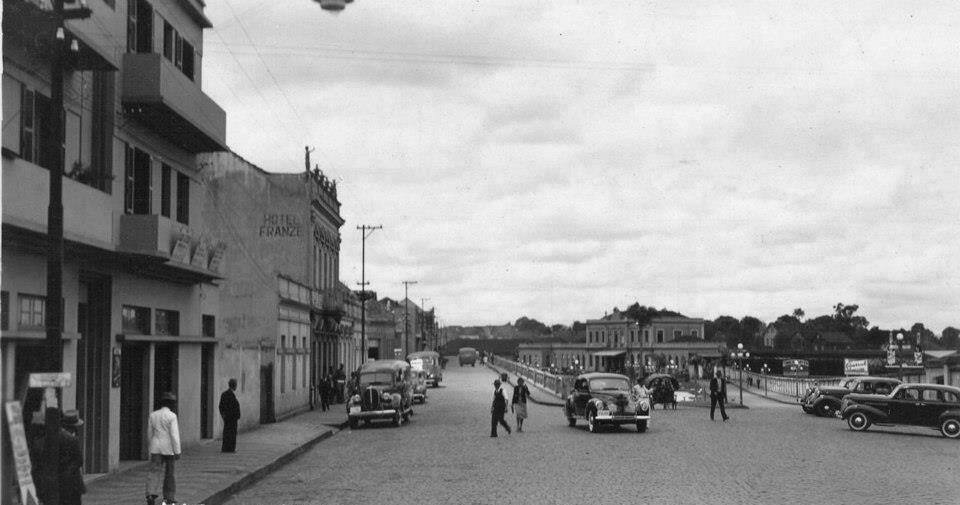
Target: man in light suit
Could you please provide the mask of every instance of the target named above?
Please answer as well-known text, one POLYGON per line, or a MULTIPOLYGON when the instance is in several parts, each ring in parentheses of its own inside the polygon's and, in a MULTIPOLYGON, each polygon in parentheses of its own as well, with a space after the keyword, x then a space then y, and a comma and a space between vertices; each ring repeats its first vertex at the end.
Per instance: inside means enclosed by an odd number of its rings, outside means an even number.
POLYGON ((729 418, 726 413, 724 405, 726 400, 726 382, 720 371, 716 371, 715 377, 711 379, 710 384, 711 405, 710 416, 711 420, 714 420, 714 415, 717 404, 719 405, 720 411, 723 421, 727 421, 729 418))
POLYGON ((160 402, 161 407, 150 414, 148 432, 150 459, 151 466, 147 478, 146 495, 147 505, 160 505, 157 501, 160 491, 160 483, 162 474, 162 498, 164 503, 175 503, 175 493, 176 489, 174 461, 180 458, 181 451, 180 442, 180 435, 177 416, 173 411, 176 404, 176 397, 171 393, 167 392, 162 395, 160 402))

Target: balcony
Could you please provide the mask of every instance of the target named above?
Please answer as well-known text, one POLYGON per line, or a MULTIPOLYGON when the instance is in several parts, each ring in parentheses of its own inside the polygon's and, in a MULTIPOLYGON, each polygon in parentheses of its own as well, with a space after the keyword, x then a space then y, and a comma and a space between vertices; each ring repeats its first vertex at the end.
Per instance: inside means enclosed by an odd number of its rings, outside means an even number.
POLYGON ((210 244, 200 238, 188 227, 158 215, 134 215, 126 214, 119 217, 119 240, 117 250, 139 261, 138 269, 151 268, 153 274, 165 278, 187 282, 205 281, 219 278, 222 269, 224 249, 222 243, 210 244))
MULTIPOLYGON (((17 157, 4 156, 2 175, 2 220, 4 224, 46 235, 49 192, 50 171, 17 157)), ((64 239, 112 251, 114 242, 113 203, 110 195, 68 178, 63 178, 64 239)))
POLYGON ((226 151, 226 113, 192 81, 160 54, 148 53, 128 53, 123 56, 122 85, 121 98, 125 114, 140 122, 174 144, 192 153, 226 151))

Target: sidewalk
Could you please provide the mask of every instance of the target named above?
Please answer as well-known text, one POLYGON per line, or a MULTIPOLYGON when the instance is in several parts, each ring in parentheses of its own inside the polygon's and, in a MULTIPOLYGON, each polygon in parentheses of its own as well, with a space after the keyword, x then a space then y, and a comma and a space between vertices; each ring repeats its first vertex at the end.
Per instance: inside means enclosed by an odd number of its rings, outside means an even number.
MULTIPOLYGON (((213 505, 223 503, 233 494, 255 482, 308 450, 317 443, 337 433, 347 423, 344 404, 336 404, 328 412, 308 411, 275 423, 264 425, 238 435, 237 453, 220 453, 220 440, 207 440, 185 448, 181 458, 176 464, 177 503, 213 505)), ((144 462, 124 471, 108 474, 87 483, 87 493, 82 496, 86 505, 145 504, 145 483, 148 465, 144 462)))

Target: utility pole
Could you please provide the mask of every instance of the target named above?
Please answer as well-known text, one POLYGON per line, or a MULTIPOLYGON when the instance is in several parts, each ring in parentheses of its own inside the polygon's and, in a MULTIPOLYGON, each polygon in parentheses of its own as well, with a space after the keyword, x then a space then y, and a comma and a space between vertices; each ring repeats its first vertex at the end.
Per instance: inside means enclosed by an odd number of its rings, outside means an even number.
POLYGON ((356 228, 362 232, 362 279, 359 284, 361 288, 361 364, 365 362, 366 354, 365 327, 365 308, 367 297, 367 285, 369 284, 365 279, 365 240, 372 234, 374 230, 382 229, 382 225, 370 226, 372 225, 361 225, 356 228))
POLYGON ((402 281, 405 287, 405 297, 404 304, 405 302, 404 325, 404 339, 403 346, 404 358, 409 353, 408 344, 408 330, 409 332, 408 324, 409 304, 408 291, 409 285, 413 284, 417 284, 417 281, 402 281))
MULTIPOLYGON (((425 301, 429 301, 431 298, 421 298, 420 313, 421 314, 420 321, 420 333, 422 341, 422 344, 427 343, 426 332, 425 330, 426 326, 426 316, 425 301)), ((421 348, 416 350, 422 350, 421 348)))
MULTIPOLYGON (((51 96, 49 116, 46 127, 46 136, 55 140, 54 147, 41 154, 45 159, 49 174, 47 269, 47 285, 45 311, 46 340, 49 348, 49 363, 54 370, 62 370, 62 333, 63 295, 62 284, 64 255, 62 185, 64 159, 62 147, 64 143, 63 120, 63 86, 67 40, 64 21, 68 19, 85 19, 91 15, 91 10, 81 3, 80 8, 64 11, 64 0, 52 0, 55 31, 51 67, 51 96)), ((58 468, 60 452, 58 436, 61 422, 61 414, 56 396, 48 395, 45 413, 45 439, 43 455, 43 484, 46 504, 60 505, 58 468)), ((78 43, 75 39, 70 44, 70 50, 79 51, 78 43)))

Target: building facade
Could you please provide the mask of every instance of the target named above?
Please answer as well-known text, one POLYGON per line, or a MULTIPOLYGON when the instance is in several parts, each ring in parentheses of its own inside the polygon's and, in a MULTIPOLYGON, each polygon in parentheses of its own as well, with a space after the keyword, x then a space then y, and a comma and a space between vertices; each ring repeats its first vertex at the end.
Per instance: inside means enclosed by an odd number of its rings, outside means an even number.
POLYGON ((217 354, 223 376, 238 378, 238 396, 242 411, 251 413, 241 418, 241 426, 272 422, 310 408, 318 402, 316 386, 321 376, 342 363, 347 352, 342 322, 344 315, 344 294, 339 281, 340 216, 335 184, 317 170, 292 173, 269 173, 233 153, 224 152, 203 156, 201 173, 207 189, 202 211, 212 235, 227 244, 224 261, 227 266, 221 286, 222 345, 217 354))
MULTIPOLYGON (((214 394, 219 382, 214 357, 219 344, 219 298, 215 281, 221 277, 223 243, 206 233, 199 217, 203 190, 196 163, 198 153, 225 150, 226 115, 201 89, 203 30, 211 26, 200 1, 165 2, 142 0, 88 2, 89 17, 67 21, 64 46, 78 48, 65 57, 63 125, 63 196, 64 236, 62 345, 46 343, 46 243, 51 153, 58 149, 58 135, 52 127, 54 21, 47 2, 21 1, 3 2, 3 151, 2 350, 4 399, 25 400, 25 421, 37 406, 36 395, 25 391, 30 372, 63 371, 72 374, 72 385, 63 389, 63 408, 79 408, 83 423, 84 472, 101 473, 116 470, 122 460, 145 460, 147 417, 165 391, 177 394, 183 444, 216 436, 214 394)), ((78 2, 66 9, 83 8, 78 2)))

